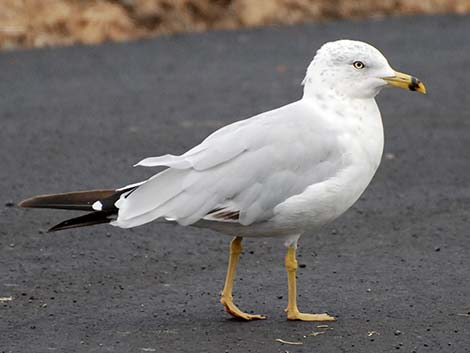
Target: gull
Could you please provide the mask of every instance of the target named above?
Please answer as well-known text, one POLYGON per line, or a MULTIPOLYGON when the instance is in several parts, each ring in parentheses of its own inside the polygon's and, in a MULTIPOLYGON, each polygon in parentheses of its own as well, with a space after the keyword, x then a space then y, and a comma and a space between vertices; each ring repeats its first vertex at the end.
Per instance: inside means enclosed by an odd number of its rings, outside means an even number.
POLYGON ((337 218, 352 206, 368 186, 381 162, 384 139, 381 115, 374 97, 387 85, 426 94, 425 86, 417 78, 393 70, 379 50, 364 42, 348 40, 339 40, 323 44, 309 65, 303 83, 303 95, 301 99, 281 107, 226 126, 214 132, 198 145, 181 155, 166 155, 144 159, 135 166, 166 168, 147 180, 118 189, 86 191, 37 196, 19 203, 22 207, 66 209, 88 211, 85 215, 67 220, 52 227, 50 231, 107 223, 122 228, 131 228, 153 221, 176 223, 180 225, 207 228, 232 237, 227 273, 220 301, 229 314, 243 320, 265 319, 265 315, 249 314, 239 309, 233 302, 232 289, 244 237, 270 237, 280 239, 287 248, 285 263, 288 280, 288 304, 286 310, 288 320, 319 321, 335 321, 328 313, 311 314, 299 312, 296 300, 296 251, 299 238, 304 232, 313 232, 337 218))

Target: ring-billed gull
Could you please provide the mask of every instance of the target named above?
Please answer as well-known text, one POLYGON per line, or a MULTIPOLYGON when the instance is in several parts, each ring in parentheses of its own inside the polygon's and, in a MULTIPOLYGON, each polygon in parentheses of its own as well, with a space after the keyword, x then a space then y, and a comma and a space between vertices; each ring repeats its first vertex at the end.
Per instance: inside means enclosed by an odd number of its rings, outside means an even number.
POLYGON ((425 93, 425 86, 416 78, 393 70, 380 52, 370 45, 359 41, 340 40, 324 44, 317 52, 305 73, 303 98, 290 104, 223 127, 209 136, 200 144, 180 156, 169 155, 147 158, 139 162, 137 166, 167 168, 145 181, 114 190, 99 190, 39 196, 23 201, 22 207, 53 208, 91 211, 86 215, 65 221, 53 227, 51 231, 104 223, 124 228, 135 227, 154 220, 209 228, 234 237, 231 243, 228 269, 221 300, 227 312, 238 318, 248 320, 265 318, 264 316, 244 313, 233 303, 232 288, 243 237, 275 237, 281 239, 287 247, 285 265, 288 275, 288 305, 286 311, 288 320, 331 321, 335 318, 325 314, 303 314, 298 310, 296 302, 296 254, 297 242, 302 233, 315 230, 338 217, 354 204, 369 184, 380 163, 383 150, 383 132, 381 116, 374 97, 387 85, 425 93))

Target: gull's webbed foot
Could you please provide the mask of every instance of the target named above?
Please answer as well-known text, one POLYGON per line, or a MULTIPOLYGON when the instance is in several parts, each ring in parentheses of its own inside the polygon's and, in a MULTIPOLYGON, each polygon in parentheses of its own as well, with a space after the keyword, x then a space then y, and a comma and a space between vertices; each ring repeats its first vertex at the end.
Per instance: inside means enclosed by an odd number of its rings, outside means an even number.
POLYGON ((285 260, 285 264, 288 276, 288 305, 285 310, 287 313, 287 320, 312 321, 322 322, 325 321, 336 321, 335 318, 325 313, 319 314, 313 314, 301 313, 298 309, 296 299, 296 275, 297 265, 296 254, 296 250, 295 246, 289 246, 286 256, 285 260))
POLYGON ((235 237, 232 241, 230 247, 230 254, 228 268, 224 288, 222 292, 220 301, 225 306, 225 311, 234 317, 239 319, 248 321, 253 320, 261 320, 267 318, 262 315, 258 315, 248 314, 241 311, 233 302, 232 292, 233 284, 239 257, 242 249, 241 245, 242 237, 235 237))
POLYGON ((336 318, 329 315, 325 313, 319 314, 315 314, 301 313, 297 310, 292 310, 286 309, 287 315, 287 319, 289 320, 310 321, 317 322, 336 321, 336 318))
POLYGON ((254 320, 261 320, 266 319, 266 317, 262 315, 244 313, 234 304, 232 298, 224 296, 222 296, 220 301, 224 305, 225 311, 234 317, 238 319, 249 321, 254 320))

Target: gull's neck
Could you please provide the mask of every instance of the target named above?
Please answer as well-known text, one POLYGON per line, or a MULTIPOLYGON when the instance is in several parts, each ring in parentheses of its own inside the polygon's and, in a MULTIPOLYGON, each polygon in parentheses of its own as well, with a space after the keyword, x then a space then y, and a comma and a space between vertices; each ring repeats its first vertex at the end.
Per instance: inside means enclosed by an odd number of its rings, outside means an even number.
POLYGON ((334 86, 326 84, 324 80, 316 80, 308 76, 304 81, 304 93, 302 100, 308 103, 317 113, 321 114, 322 118, 328 120, 333 127, 346 133, 354 139, 361 146, 362 157, 374 171, 379 165, 383 149, 383 129, 381 115, 374 97, 364 98, 352 97, 337 91, 334 86))
POLYGON ((328 81, 307 75, 303 82, 304 88, 302 100, 313 101, 320 107, 328 108, 340 113, 342 111, 354 111, 375 110, 377 109, 375 99, 374 97, 366 98, 352 97, 342 92, 337 90, 336 86, 328 83, 328 81))
POLYGON ((347 96, 345 93, 338 90, 336 85, 333 84, 332 80, 325 80, 324 78, 317 75, 312 75, 311 73, 307 73, 306 77, 302 83, 304 87, 303 98, 309 98, 318 97, 319 95, 331 97, 333 99, 340 101, 348 99, 354 99, 354 97, 347 96))

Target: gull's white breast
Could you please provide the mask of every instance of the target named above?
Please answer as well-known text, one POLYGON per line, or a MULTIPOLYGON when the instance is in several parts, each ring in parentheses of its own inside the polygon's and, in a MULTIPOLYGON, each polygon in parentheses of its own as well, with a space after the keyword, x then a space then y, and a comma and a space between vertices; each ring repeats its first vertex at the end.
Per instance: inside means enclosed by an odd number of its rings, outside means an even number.
POLYGON ((344 152, 342 165, 335 175, 328 179, 311 185, 302 193, 291 197, 275 208, 275 215, 271 221, 274 227, 295 230, 296 228, 300 231, 321 226, 335 219, 352 206, 366 189, 373 177, 381 161, 384 140, 381 116, 374 99, 366 100, 361 99, 349 103, 349 107, 341 106, 336 108, 336 112, 332 112, 328 106, 323 106, 327 111, 322 113, 328 115, 328 110, 331 115, 330 123, 338 135, 338 149, 344 152))

